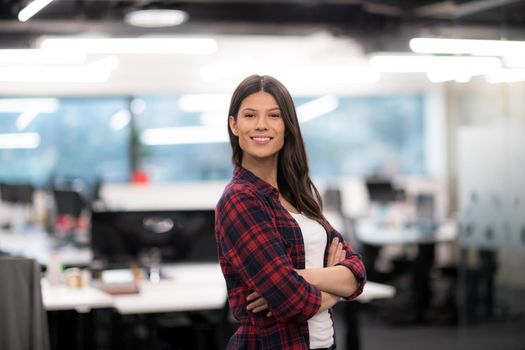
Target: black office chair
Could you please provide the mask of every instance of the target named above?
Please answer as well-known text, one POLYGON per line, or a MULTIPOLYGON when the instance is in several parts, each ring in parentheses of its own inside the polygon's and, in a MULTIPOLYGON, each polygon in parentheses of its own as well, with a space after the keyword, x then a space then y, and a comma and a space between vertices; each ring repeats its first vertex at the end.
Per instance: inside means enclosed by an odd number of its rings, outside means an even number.
POLYGON ((46 310, 43 305, 40 282, 40 266, 35 260, 23 258, 0 257, 0 275, 2 280, 0 284, 0 349, 13 350, 50 350, 46 310))

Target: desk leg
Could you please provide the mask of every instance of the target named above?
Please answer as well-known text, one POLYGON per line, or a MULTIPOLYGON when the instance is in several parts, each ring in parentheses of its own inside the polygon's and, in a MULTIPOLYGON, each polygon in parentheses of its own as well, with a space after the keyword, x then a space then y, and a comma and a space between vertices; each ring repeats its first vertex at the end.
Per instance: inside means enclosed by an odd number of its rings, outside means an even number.
POLYGON ((413 296, 415 301, 416 317, 415 321, 418 322, 426 322, 426 312, 428 309, 432 296, 430 284, 430 271, 434 263, 435 255, 435 243, 430 243, 426 244, 418 244, 418 254, 414 262, 413 283, 413 296))
POLYGON ((360 307, 359 302, 355 301, 345 302, 346 333, 346 350, 360 350, 360 333, 359 312, 360 307))

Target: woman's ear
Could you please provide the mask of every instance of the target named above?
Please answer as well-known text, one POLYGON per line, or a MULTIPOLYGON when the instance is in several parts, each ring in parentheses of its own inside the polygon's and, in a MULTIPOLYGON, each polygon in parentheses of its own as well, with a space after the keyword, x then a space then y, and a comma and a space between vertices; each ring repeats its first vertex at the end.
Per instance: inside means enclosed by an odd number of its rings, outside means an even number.
POLYGON ((229 116, 229 125, 232 132, 235 136, 238 136, 237 125, 235 118, 233 116, 229 116))

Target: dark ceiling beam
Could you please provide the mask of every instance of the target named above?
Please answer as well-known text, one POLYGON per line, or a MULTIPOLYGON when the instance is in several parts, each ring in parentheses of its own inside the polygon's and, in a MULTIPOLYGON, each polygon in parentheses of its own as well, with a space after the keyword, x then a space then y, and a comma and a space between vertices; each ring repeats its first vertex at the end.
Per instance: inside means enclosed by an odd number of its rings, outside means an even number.
POLYGON ((444 1, 419 7, 415 9, 414 13, 419 16, 423 17, 444 18, 451 18, 449 19, 459 18, 472 15, 481 12, 493 9, 499 7, 507 6, 524 0, 477 0, 457 5, 455 1, 444 1))

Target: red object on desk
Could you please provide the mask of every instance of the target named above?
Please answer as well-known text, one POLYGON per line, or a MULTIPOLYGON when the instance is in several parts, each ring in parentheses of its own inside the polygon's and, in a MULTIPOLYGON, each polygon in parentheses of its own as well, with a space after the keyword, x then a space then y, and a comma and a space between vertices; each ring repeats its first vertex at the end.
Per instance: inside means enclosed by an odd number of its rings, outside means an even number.
POLYGON ((141 184, 141 185, 150 183, 149 182, 149 177, 147 173, 143 170, 137 169, 138 170, 134 170, 132 174, 131 181, 134 184, 141 184))

